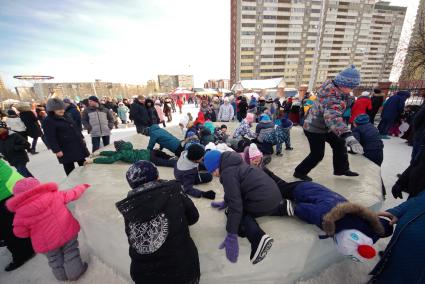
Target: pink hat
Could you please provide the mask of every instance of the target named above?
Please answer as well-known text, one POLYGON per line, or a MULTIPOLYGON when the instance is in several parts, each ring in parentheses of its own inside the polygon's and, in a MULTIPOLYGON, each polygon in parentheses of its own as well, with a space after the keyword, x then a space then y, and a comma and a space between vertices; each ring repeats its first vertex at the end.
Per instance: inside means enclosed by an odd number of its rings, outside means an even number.
POLYGON ((245 116, 247 117, 245 118, 248 123, 253 123, 254 121, 254 115, 253 113, 249 113, 245 116))
POLYGON ((250 144, 249 149, 249 158, 252 159, 256 158, 257 157, 263 157, 263 155, 261 151, 260 151, 255 143, 251 143, 253 144, 250 144))
POLYGON ((14 195, 19 195, 17 194, 23 193, 36 187, 39 185, 40 185, 40 181, 35 178, 31 177, 27 178, 25 178, 18 181, 16 183, 13 188, 13 191, 14 195))

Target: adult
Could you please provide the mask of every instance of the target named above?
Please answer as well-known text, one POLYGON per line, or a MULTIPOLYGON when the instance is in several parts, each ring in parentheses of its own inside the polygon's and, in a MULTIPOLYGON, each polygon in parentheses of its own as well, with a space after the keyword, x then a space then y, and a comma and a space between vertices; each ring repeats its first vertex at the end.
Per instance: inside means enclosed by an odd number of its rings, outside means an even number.
POLYGON ((149 120, 147 109, 145 105, 145 97, 141 95, 139 95, 133 102, 130 109, 130 120, 133 120, 136 127, 136 131, 140 134, 143 133, 144 129, 148 127, 152 124, 149 120))
POLYGON ((370 112, 370 120, 372 124, 374 124, 375 118, 379 110, 382 106, 384 101, 384 94, 382 93, 380 89, 376 88, 372 91, 374 91, 374 93, 371 99, 372 105, 372 109, 370 112))
POLYGON ((164 128, 165 126, 166 128, 165 118, 161 105, 161 101, 157 99, 155 102, 155 108, 159 118, 159 123, 162 123, 164 128))
POLYGON ((219 114, 220 106, 220 101, 219 97, 215 96, 216 97, 213 97, 212 101, 211 106, 215 114, 216 119, 217 118, 219 114))
POLYGON ((169 98, 166 98, 164 101, 163 113, 167 118, 168 119, 167 122, 171 122, 172 120, 172 102, 173 100, 169 98))
POLYGON ((372 108, 372 102, 370 98, 370 93, 366 91, 364 91, 354 103, 351 110, 351 115, 349 121, 350 124, 353 124, 354 121, 359 115, 364 114, 368 114, 371 112, 372 108))
POLYGON ((285 89, 285 83, 282 81, 278 86, 278 87, 275 100, 274 101, 276 108, 276 119, 283 117, 285 104, 286 101, 284 87, 285 89))
POLYGON ((370 274, 373 276, 369 283, 383 284, 398 283, 425 283, 425 277, 425 245, 423 240, 425 239, 425 192, 423 192, 416 197, 410 199, 396 207, 380 213, 379 215, 390 218, 392 224, 397 224, 395 231, 380 260, 370 274))
POLYGON ((179 113, 182 114, 182 110, 183 102, 181 97, 179 95, 176 100, 176 103, 179 109, 179 113))
POLYGON ((65 98, 63 101, 66 107, 65 111, 65 115, 73 121, 76 128, 81 132, 83 131, 82 127, 81 114, 76 105, 69 99, 65 98))
POLYGON ((378 126, 378 129, 383 139, 389 139, 388 134, 389 129, 393 126, 397 119, 399 119, 404 110, 405 102, 410 95, 410 92, 405 90, 401 90, 394 95, 387 99, 387 100, 384 104, 381 116, 381 120, 378 126))
POLYGON ((32 110, 31 111, 31 106, 28 104, 23 104, 19 106, 18 105, 19 115, 26 128, 26 135, 32 138, 33 140, 31 146, 30 153, 34 155, 34 154, 38 154, 38 152, 36 152, 36 147, 38 140, 42 135, 43 134, 38 120, 36 116, 32 110))
POLYGON ((229 122, 233 119, 234 115, 234 110, 232 105, 230 104, 229 99, 227 96, 225 99, 224 97, 224 102, 220 107, 217 120, 223 122, 229 122))
POLYGON ((160 119, 157 112, 155 107, 154 104, 153 100, 148 98, 149 99, 146 99, 145 103, 148 114, 149 120, 151 124, 159 124, 160 120, 160 119))
POLYGON ((347 146, 350 146, 354 153, 363 154, 363 149, 359 142, 356 140, 344 121, 342 116, 345 110, 346 104, 346 100, 352 90, 360 84, 360 74, 353 64, 340 73, 332 80, 328 80, 324 82, 317 92, 317 98, 313 103, 306 116, 303 128, 309 143, 310 149, 310 154, 295 168, 294 177, 307 181, 313 181, 307 174, 323 159, 325 151, 325 143, 329 143, 333 151, 333 159, 334 175, 343 176, 358 176, 357 173, 350 171, 347 150, 347 146))
POLYGON ((119 102, 118 105, 118 116, 123 124, 127 124, 128 118, 129 109, 123 102, 119 102))
MULTIPOLYGON (((67 176, 75 169, 74 163, 77 162, 79 166, 84 166, 85 158, 89 156, 89 152, 81 132, 70 118, 65 115, 65 109, 66 107, 62 100, 57 98, 53 98, 48 100, 46 108, 48 115, 43 123, 43 127, 48 142, 51 149, 58 159, 59 163, 63 165, 64 170, 67 176)), ((93 101, 94 97, 89 100, 93 101)))
POLYGON ((238 110, 237 111, 237 118, 239 122, 246 118, 247 114, 248 108, 247 98, 243 95, 242 95, 238 98, 240 98, 239 102, 237 105, 238 110))
POLYGON ((99 99, 95 96, 90 96, 88 99, 89 106, 83 111, 82 118, 82 122, 84 126, 88 132, 91 136, 92 144, 92 152, 94 152, 100 148, 100 140, 101 138, 104 146, 109 145, 110 141, 110 137, 111 131, 114 126, 114 118, 111 111, 103 106, 99 104, 99 99))

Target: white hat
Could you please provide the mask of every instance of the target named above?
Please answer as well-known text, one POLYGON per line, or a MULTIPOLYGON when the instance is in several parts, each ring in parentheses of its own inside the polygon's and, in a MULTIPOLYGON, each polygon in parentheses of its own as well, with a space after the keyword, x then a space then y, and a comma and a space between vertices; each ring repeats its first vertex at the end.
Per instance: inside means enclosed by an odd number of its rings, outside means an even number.
POLYGON ((361 96, 368 96, 366 97, 370 96, 370 92, 366 91, 363 91, 361 94, 361 96))
POLYGON ((371 259, 376 256, 376 252, 373 246, 373 240, 369 237, 359 231, 354 229, 340 231, 340 232, 334 235, 334 240, 336 244, 338 251, 342 254, 349 257, 354 261, 360 262, 364 262, 371 259))

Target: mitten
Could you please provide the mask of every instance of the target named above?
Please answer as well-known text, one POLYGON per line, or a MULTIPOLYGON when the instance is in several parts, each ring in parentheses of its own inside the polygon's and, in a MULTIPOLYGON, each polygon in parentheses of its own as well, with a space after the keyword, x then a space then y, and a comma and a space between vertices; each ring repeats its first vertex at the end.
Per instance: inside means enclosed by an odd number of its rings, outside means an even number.
POLYGON ((221 249, 225 248, 226 252, 226 256, 229 261, 233 263, 237 263, 238 253, 239 255, 238 237, 236 234, 232 234, 228 233, 225 239, 221 245, 220 244, 219 249, 221 249))
POLYGON ((403 192, 403 187, 397 183, 396 182, 392 188, 392 193, 393 197, 397 199, 398 198, 403 199, 402 190, 403 192))
POLYGON ((218 202, 213 201, 212 203, 211 201, 211 205, 214 209, 215 208, 219 210, 222 210, 226 208, 227 208, 227 203, 226 205, 225 201, 216 201, 218 202))
POLYGON ((216 193, 214 191, 210 190, 209 191, 203 192, 201 194, 202 197, 208 199, 214 200, 216 195, 216 193))
POLYGON ((345 140, 346 140, 346 145, 351 148, 352 151, 357 154, 362 154, 364 153, 362 145, 352 136, 348 136, 345 140))

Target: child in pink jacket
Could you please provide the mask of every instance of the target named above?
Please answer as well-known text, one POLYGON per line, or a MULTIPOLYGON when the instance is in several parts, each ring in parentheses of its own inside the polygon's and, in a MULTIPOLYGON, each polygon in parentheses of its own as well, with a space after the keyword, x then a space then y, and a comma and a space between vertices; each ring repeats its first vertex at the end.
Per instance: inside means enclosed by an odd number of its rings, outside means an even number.
POLYGON ((79 224, 68 209, 66 204, 79 198, 90 185, 85 184, 79 185, 67 191, 59 191, 57 183, 51 183, 41 184, 36 178, 26 178, 17 182, 13 189, 14 196, 7 201, 6 206, 11 212, 15 212, 13 224, 13 231, 16 236, 22 238, 30 237, 35 252, 45 254, 48 259, 49 265, 52 269, 53 273, 57 280, 64 281, 68 280, 73 281, 78 279, 87 269, 87 263, 83 263, 80 256, 77 239, 80 228, 79 224))

